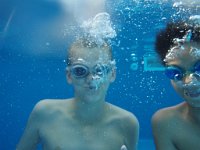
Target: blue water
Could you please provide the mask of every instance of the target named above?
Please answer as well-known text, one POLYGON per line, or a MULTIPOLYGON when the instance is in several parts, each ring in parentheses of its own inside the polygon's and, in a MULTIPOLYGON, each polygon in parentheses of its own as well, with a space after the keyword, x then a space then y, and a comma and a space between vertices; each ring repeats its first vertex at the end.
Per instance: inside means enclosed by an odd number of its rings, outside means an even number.
MULTIPOLYGON (((65 64, 66 50, 76 33, 72 26, 75 21, 71 16, 69 12, 63 12, 61 5, 55 1, 42 0, 28 1, 28 2, 21 0, 16 1, 8 0, 1 0, 0 3, 0 130, 0 150, 13 150, 21 137, 29 115, 33 107, 39 100, 49 98, 67 98, 73 96, 73 90, 71 86, 66 83, 65 72, 65 64)), ((110 15, 118 35, 114 42, 116 43, 113 47, 114 56, 117 62, 117 78, 110 88, 107 97, 107 101, 134 113, 137 117, 140 123, 140 135, 139 150, 154 150, 154 145, 152 139, 152 134, 150 122, 152 114, 159 109, 165 107, 177 104, 182 101, 171 87, 169 81, 159 69, 149 66, 145 58, 151 58, 154 50, 154 43, 156 32, 166 24, 170 20, 189 16, 198 12, 198 10, 182 11, 180 9, 172 7, 173 2, 158 3, 158 1, 126 0, 122 1, 106 0, 106 10, 110 15), (134 62, 131 54, 135 53, 138 65, 135 71, 130 67, 134 62)), ((156 63, 158 59, 153 59, 156 63)))

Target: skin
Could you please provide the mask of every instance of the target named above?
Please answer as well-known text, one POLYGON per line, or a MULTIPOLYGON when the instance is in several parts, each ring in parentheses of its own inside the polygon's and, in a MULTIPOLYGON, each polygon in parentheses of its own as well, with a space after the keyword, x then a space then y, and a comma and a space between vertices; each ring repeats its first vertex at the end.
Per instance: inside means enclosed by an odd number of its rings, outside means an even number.
MULTIPOLYGON (((135 116, 131 113, 118 107, 108 103, 105 100, 106 93, 111 82, 115 81, 115 69, 113 69, 107 76, 103 83, 99 86, 98 90, 90 89, 93 83, 92 75, 90 74, 83 79, 75 79, 68 70, 66 75, 68 83, 73 85, 75 94, 73 98, 65 100, 43 100, 38 103, 33 110, 28 121, 25 131, 17 147, 17 150, 35 150, 38 143, 42 144, 44 150, 116 150, 120 150, 123 144, 126 146, 128 150, 136 150, 138 140, 139 128, 138 122, 135 116)), ((92 49, 80 47, 79 49, 75 48, 72 49, 72 63, 77 62, 79 58, 86 60, 87 65, 90 69, 96 64, 97 60, 106 63, 110 61, 108 54, 104 52, 99 48, 92 48, 92 49), (100 60, 99 58, 104 58, 100 60)))
MULTIPOLYGON (((188 96, 187 90, 177 85, 176 81, 171 80, 171 83, 176 92, 185 100, 184 102, 175 106, 166 108, 160 110, 155 113, 152 119, 153 133, 156 146, 156 150, 199 150, 200 148, 200 94, 194 97, 188 96)), ((191 46, 196 47, 199 49, 200 45, 195 43, 191 43, 183 45, 186 47, 186 51, 180 55, 175 59, 168 62, 167 61, 167 65, 174 65, 178 66, 187 72, 186 76, 182 80, 183 83, 187 83, 191 82, 191 78, 189 76, 189 72, 197 61, 200 61, 200 58, 196 58, 188 53, 191 47, 191 46)), ((193 85, 192 88, 192 93, 200 89, 200 87, 193 85)), ((200 82, 200 77, 196 79, 200 82)))

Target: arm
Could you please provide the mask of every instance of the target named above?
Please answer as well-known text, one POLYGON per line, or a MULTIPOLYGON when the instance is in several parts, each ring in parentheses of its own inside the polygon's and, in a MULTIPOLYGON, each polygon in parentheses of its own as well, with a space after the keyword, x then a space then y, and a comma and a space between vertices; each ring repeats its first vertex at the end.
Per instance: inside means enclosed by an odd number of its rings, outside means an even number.
POLYGON ((135 116, 131 114, 127 119, 125 123, 126 124, 125 126, 126 132, 126 136, 125 140, 126 138, 125 144, 127 148, 127 150, 137 150, 138 141, 139 137, 139 123, 135 116))
POLYGON ((20 141, 17 146, 16 150, 36 150, 38 142, 39 142, 38 124, 39 120, 38 122, 39 116, 38 109, 38 105, 36 105, 31 114, 28 121, 27 125, 23 134, 20 140, 20 141))
POLYGON ((153 116, 152 121, 152 126, 153 132, 154 142, 156 146, 156 150, 177 150, 173 142, 173 132, 176 132, 173 124, 170 123, 173 123, 173 117, 168 116, 168 113, 170 112, 160 111, 153 116))

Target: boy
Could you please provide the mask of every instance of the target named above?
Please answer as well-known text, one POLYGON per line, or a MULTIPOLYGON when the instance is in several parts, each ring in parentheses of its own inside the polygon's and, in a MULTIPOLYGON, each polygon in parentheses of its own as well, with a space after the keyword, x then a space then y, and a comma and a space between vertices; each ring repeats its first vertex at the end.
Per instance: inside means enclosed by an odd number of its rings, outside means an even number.
POLYGON ((115 67, 115 62, 112 57, 111 47, 106 42, 100 46, 95 43, 83 38, 76 41, 72 45, 68 52, 68 63, 66 76, 68 83, 73 85, 74 89, 74 98, 63 100, 45 100, 41 101, 36 105, 31 114, 25 131, 16 150, 35 150, 38 143, 41 142, 44 150, 119 150, 121 149, 136 150, 136 146, 138 141, 139 127, 138 121, 134 115, 120 108, 106 102, 105 101, 105 97, 110 83, 114 81, 116 76, 115 67))
POLYGON ((172 86, 175 90, 184 100, 184 102, 174 106, 162 109, 155 113, 152 119, 153 133, 156 146, 156 150, 200 150, 200 28, 199 24, 190 20, 188 21, 181 21, 169 23, 166 28, 160 32, 157 36, 156 43, 156 49, 165 67, 165 72, 166 76, 170 79, 172 86))

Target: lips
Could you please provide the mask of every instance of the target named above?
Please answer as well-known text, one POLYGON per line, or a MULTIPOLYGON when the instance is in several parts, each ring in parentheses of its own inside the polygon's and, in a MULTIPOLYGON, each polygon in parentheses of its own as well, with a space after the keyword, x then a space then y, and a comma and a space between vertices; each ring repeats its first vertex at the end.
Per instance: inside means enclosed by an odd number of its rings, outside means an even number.
POLYGON ((188 91, 185 91, 185 95, 189 97, 196 98, 194 97, 199 97, 200 95, 200 89, 196 90, 188 91))
POLYGON ((87 88, 85 89, 93 90, 97 90, 99 88, 97 86, 91 85, 84 88, 87 88))
POLYGON ((97 90, 97 87, 95 86, 90 86, 89 89, 92 90, 97 90))

